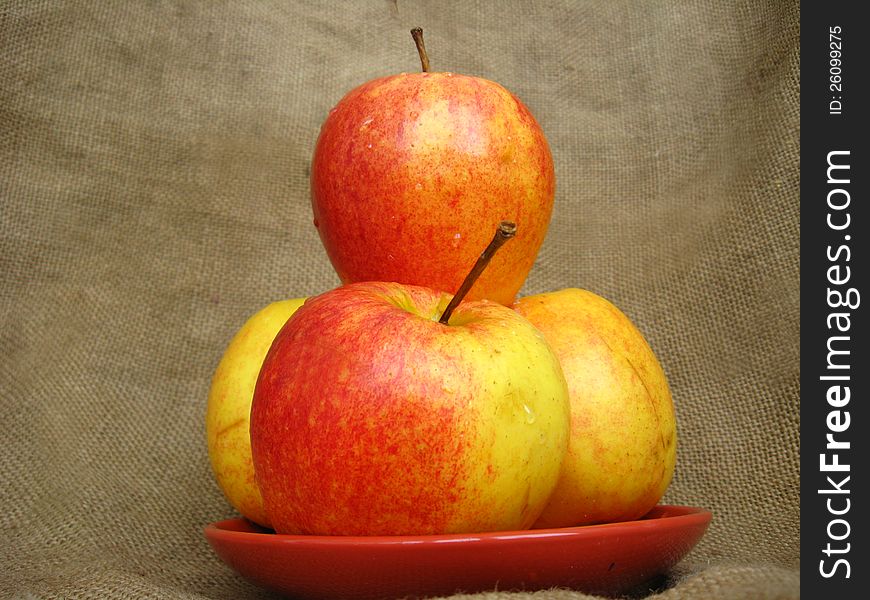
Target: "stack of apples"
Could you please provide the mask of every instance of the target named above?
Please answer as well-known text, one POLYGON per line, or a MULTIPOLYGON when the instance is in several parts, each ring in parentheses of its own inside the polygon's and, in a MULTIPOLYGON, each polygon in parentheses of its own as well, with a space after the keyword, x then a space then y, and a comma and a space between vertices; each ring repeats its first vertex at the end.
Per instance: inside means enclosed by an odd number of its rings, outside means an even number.
POLYGON ((343 285, 318 296, 275 302, 251 317, 231 341, 213 377, 206 415, 208 450, 216 480, 231 504, 248 519, 282 533, 322 535, 416 535, 565 527, 638 519, 658 503, 670 482, 675 466, 676 433, 673 404, 663 369, 641 333, 616 306, 589 291, 567 289, 516 299, 547 232, 554 202, 555 178, 551 154, 540 126, 521 101, 494 81, 430 70, 420 31, 413 31, 424 70, 372 80, 349 92, 328 115, 316 144, 310 181, 315 225, 343 285))

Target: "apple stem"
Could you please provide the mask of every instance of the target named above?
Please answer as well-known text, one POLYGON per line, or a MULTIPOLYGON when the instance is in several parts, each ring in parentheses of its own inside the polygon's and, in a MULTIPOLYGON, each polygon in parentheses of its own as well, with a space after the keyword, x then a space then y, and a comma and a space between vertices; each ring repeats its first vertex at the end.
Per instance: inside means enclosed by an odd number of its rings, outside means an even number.
POLYGON ((447 325, 450 317, 455 308, 460 304, 480 275, 487 266, 498 249, 506 242, 510 239, 515 236, 517 227, 515 223, 510 221, 501 221, 492 240, 480 256, 464 280, 439 319, 439 323, 447 325))
POLYGON ((429 72, 430 67, 429 64, 429 59, 424 45, 423 36, 423 31, 421 27, 416 27, 411 30, 411 34, 414 40, 421 62, 423 72, 429 72))

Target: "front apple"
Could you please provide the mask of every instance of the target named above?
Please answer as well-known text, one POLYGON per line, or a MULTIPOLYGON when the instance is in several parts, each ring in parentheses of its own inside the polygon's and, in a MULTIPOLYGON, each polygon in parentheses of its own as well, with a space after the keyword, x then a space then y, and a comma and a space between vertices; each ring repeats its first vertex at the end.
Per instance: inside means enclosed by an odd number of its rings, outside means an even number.
POLYGON ((557 360, 539 332, 515 312, 493 302, 461 303, 445 326, 437 321, 450 297, 421 287, 369 282, 347 285, 309 300, 279 333, 263 365, 255 392, 251 417, 251 444, 256 475, 272 525, 278 532, 332 535, 426 534, 527 528, 537 519, 555 485, 567 445, 568 425, 567 387, 557 360))
POLYGON ((520 229, 515 241, 497 257, 469 294, 468 299, 488 299, 509 305, 526 279, 547 231, 553 206, 555 183, 552 156, 541 128, 521 101, 499 84, 484 79, 448 73, 423 73, 397 75, 370 81, 349 92, 330 113, 323 125, 314 152, 311 174, 311 194, 315 225, 337 274, 344 283, 362 281, 395 281, 455 293, 493 228, 501 220, 513 220, 520 229))

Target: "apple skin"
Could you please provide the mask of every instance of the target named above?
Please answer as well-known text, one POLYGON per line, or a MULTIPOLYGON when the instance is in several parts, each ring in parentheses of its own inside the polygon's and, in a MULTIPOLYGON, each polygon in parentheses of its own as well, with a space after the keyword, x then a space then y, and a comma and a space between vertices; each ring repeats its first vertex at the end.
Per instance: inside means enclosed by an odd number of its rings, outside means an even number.
POLYGON ((273 527, 280 533, 331 535, 407 535, 525 529, 537 519, 556 483, 567 446, 568 401, 566 384, 556 357, 539 332, 511 309, 487 300, 460 303, 446 326, 437 322, 451 296, 427 288, 379 282, 349 284, 308 300, 277 336, 265 360, 256 387, 251 414, 251 443, 256 476, 273 527))
POLYGON ((370 81, 349 92, 332 110, 322 126, 312 160, 311 195, 315 226, 341 282, 383 281, 413 284, 454 294, 500 221, 509 220, 517 223, 517 238, 497 255, 465 299, 487 299, 510 305, 531 269, 548 228, 554 200, 555 178, 551 153, 540 126, 522 102, 499 84, 479 78, 448 73, 416 73, 390 76, 370 81))
POLYGON ((206 415, 206 435, 209 458, 216 481, 232 506, 248 519, 265 526, 270 526, 255 479, 251 453, 249 429, 251 404, 258 375, 264 359, 275 337, 285 323, 305 301, 301 298, 275 302, 267 306, 249 318, 229 343, 213 376, 208 399, 206 415))
POLYGON ((560 480, 548 504, 534 526, 539 529, 632 520, 644 515, 658 503, 671 481, 676 461, 676 423, 674 407, 664 371, 642 334, 620 310, 602 297, 586 290, 567 289, 559 291, 520 298, 514 308, 541 331, 559 358, 569 389, 571 412, 571 434, 560 480))

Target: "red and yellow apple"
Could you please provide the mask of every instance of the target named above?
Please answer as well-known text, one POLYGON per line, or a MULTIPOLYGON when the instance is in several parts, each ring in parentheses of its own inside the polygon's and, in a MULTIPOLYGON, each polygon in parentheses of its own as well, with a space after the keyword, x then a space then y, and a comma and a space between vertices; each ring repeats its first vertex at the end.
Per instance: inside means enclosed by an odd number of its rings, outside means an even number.
POLYGON ((265 356, 275 337, 283 325, 303 303, 305 299, 291 299, 270 304, 249 318, 229 343, 213 376, 208 399, 206 415, 206 433, 209 458, 217 483, 232 506, 248 519, 265 526, 269 523, 255 479, 251 455, 249 428, 251 407, 256 381, 265 356))
POLYGON ((251 409, 251 445, 256 477, 272 526, 280 533, 335 535, 399 535, 522 529, 534 524, 556 485, 568 441, 568 390, 557 359, 539 331, 511 309, 490 301, 467 301, 458 305, 446 325, 438 321, 451 296, 431 289, 393 283, 363 282, 344 286, 308 300, 278 334, 262 366, 251 409))
POLYGON ((519 226, 516 240, 498 256, 468 294, 468 299, 489 299, 509 306, 526 279, 547 231, 554 202, 555 180, 552 157, 542 129, 524 104, 501 85, 482 78, 443 72, 426 72, 395 75, 372 80, 350 91, 329 114, 321 128, 312 160, 311 195, 315 225, 337 274, 344 283, 362 281, 389 281, 424 286, 454 294, 499 220, 511 220, 519 226))
POLYGON ((558 527, 631 520, 641 517, 657 504, 671 481, 676 460, 676 428, 674 407, 664 371, 646 340, 625 314, 604 298, 586 290, 567 289, 559 291, 520 298, 514 308, 541 331, 559 358, 569 389, 571 413, 571 431, 568 450, 557 487, 534 527, 558 527))

